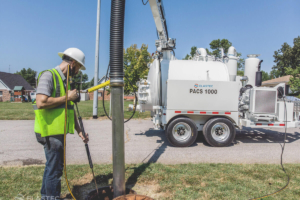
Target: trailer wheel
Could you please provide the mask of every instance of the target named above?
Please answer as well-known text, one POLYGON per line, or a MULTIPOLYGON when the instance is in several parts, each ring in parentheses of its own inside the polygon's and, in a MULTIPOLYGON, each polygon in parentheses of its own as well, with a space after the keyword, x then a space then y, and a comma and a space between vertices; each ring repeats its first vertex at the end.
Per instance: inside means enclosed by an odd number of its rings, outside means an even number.
POLYGON ((214 147, 223 147, 228 146, 232 143, 234 139, 236 134, 236 130, 234 126, 230 120, 223 118, 213 118, 206 122, 203 128, 203 134, 205 139, 207 143, 214 147))
POLYGON ((197 138, 198 134, 197 128, 195 124, 191 119, 187 118, 175 118, 167 127, 166 132, 166 136, 168 140, 173 146, 180 147, 187 147, 193 144, 197 138))

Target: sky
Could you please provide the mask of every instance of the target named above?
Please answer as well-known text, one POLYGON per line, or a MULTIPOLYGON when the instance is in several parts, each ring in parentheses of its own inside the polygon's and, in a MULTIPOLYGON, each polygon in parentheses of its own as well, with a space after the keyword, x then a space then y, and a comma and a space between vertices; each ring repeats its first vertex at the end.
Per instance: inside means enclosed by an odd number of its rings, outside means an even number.
MULTIPOLYGON (((264 60, 262 70, 269 72, 274 64, 274 51, 279 50, 284 41, 293 46, 293 39, 300 36, 300 0, 187 0, 183 1, 177 0, 163 0, 170 38, 176 38, 177 42, 175 53, 177 59, 182 59, 189 53, 192 46, 209 48, 209 43, 215 39, 228 39, 242 56, 244 59, 249 54, 262 54, 259 58, 264 60)), ((24 68, 31 68, 39 72, 53 68, 61 63, 61 58, 56 54, 70 47, 77 47, 85 53, 87 73, 90 81, 94 76, 95 66, 95 53, 97 6, 97 0, 53 0, 49 1, 29 0, 0 0, 0 71, 7 72, 14 73, 24 68)), ((127 0, 125 14, 124 49, 134 44, 138 45, 147 44, 150 53, 155 52, 156 29, 149 3, 145 7, 140 0, 127 0)), ((101 0, 99 70, 99 78, 105 74, 109 59, 110 10, 111 0, 101 0)))

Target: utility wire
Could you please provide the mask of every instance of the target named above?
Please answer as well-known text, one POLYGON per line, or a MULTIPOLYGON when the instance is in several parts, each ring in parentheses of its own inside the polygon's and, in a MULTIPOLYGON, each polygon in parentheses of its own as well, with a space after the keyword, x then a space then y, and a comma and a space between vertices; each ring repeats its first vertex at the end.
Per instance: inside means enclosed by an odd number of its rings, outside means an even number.
MULTIPOLYGON (((131 120, 134 115, 136 111, 137 101, 137 97, 136 92, 138 91, 135 91, 135 105, 133 111, 133 113, 130 118, 123 122, 125 123, 131 120)), ((104 87, 103 94, 102 103, 104 111, 107 117, 111 120, 112 120, 107 113, 106 110, 104 102, 104 99, 106 87, 104 87)), ((110 66, 110 64, 109 62, 107 69, 106 77, 105 78, 105 83, 107 80, 108 74, 110 66)), ((133 85, 127 77, 125 74, 125 77, 132 86, 133 88, 133 85)))

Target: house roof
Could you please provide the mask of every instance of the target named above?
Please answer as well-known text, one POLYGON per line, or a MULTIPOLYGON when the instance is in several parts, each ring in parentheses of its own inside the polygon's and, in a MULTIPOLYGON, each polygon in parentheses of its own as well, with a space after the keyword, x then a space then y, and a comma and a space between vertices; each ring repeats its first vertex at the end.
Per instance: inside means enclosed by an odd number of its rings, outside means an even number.
POLYGON ((288 76, 284 76, 277 78, 273 79, 262 82, 263 87, 265 85, 270 85, 282 83, 288 83, 290 79, 291 75, 286 75, 288 76))
POLYGON ((34 89, 21 75, 8 73, 4 72, 0 72, 0 79, 5 85, 9 87, 10 90, 13 90, 15 86, 22 86, 26 89, 24 90, 34 90, 34 89))
POLYGON ((15 86, 13 90, 15 91, 19 91, 25 89, 23 86, 15 86))

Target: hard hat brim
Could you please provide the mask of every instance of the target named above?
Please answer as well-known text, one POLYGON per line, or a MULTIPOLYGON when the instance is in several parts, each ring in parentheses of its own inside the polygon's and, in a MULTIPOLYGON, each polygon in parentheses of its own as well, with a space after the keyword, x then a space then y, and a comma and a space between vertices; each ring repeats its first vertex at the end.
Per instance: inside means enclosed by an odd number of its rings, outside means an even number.
POLYGON ((75 60, 82 65, 80 69, 82 70, 86 70, 86 69, 84 65, 81 61, 79 61, 71 56, 63 53, 64 52, 59 52, 58 54, 61 58, 65 55, 69 56, 70 57, 75 60))

